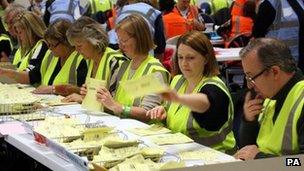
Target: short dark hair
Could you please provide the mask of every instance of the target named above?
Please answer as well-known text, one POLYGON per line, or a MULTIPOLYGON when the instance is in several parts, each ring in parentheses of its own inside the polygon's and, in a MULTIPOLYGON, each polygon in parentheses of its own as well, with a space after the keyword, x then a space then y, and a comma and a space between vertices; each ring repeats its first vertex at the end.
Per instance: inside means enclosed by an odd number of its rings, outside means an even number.
POLYGON ((250 52, 255 51, 256 51, 257 56, 262 65, 266 68, 268 68, 272 66, 279 66, 281 70, 286 72, 289 73, 296 71, 297 69, 296 63, 294 59, 288 46, 282 41, 278 39, 272 38, 258 38, 250 41, 247 46, 243 48, 240 52, 240 56, 242 59, 246 57, 250 52))

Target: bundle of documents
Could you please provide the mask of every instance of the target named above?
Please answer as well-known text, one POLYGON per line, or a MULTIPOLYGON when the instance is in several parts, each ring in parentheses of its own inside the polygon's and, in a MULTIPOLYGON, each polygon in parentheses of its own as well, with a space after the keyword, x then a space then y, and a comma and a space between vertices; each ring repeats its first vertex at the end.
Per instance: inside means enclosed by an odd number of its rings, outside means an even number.
POLYGON ((68 142, 81 137, 84 130, 84 126, 81 126, 80 121, 76 119, 72 118, 58 117, 46 117, 44 121, 39 122, 38 126, 34 128, 34 131, 39 133, 49 138, 56 139, 60 142, 68 142))
POLYGON ((206 148, 204 149, 197 150, 191 151, 187 151, 179 153, 181 160, 202 160, 204 163, 205 164, 220 163, 221 161, 220 157, 224 154, 210 148, 206 148))
POLYGON ((59 95, 54 97, 43 99, 42 98, 41 103, 44 103, 48 105, 49 106, 59 106, 66 105, 77 104, 77 102, 62 102, 62 99, 64 99, 64 97, 59 95))
POLYGON ((192 139, 183 134, 178 132, 179 133, 169 134, 163 134, 149 137, 152 142, 158 145, 165 145, 176 144, 180 144, 194 142, 192 139))
POLYGON ((108 147, 103 146, 99 152, 99 154, 95 156, 94 157, 92 162, 95 163, 102 163, 104 167, 109 168, 110 168, 117 165, 117 164, 121 163, 126 160, 126 159, 139 154, 144 158, 146 159, 150 159, 152 161, 159 161, 159 159, 163 156, 164 152, 164 150, 158 148, 152 147, 144 147, 132 146, 120 148, 114 148, 116 149, 110 148, 106 148, 108 147))
POLYGON ((29 92, 24 90, 25 89, 20 89, 15 86, 12 86, 4 84, 0 84, 0 113, 5 114, 20 114, 34 112, 35 108, 34 104, 39 101, 39 98, 38 98, 29 92))
POLYGON ((130 132, 138 135, 141 136, 156 135, 169 133, 172 131, 162 126, 155 124, 153 124, 148 127, 146 128, 135 128, 127 130, 130 131, 130 132))
POLYGON ((138 154, 139 155, 136 155, 131 158, 125 160, 125 161, 110 169, 110 171, 155 171, 159 170, 168 169, 180 168, 185 167, 185 166, 184 162, 174 162, 174 161, 163 163, 156 163, 152 161, 149 159, 145 159, 142 155, 138 154))

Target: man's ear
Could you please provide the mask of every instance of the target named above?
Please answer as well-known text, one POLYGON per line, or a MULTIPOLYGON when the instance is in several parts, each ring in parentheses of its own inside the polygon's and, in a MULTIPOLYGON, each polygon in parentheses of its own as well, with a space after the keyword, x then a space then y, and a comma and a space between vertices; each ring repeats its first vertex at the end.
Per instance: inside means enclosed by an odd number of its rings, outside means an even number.
POLYGON ((270 69, 272 72, 274 76, 275 81, 276 80, 279 79, 280 75, 280 72, 282 72, 279 66, 272 66, 270 69))

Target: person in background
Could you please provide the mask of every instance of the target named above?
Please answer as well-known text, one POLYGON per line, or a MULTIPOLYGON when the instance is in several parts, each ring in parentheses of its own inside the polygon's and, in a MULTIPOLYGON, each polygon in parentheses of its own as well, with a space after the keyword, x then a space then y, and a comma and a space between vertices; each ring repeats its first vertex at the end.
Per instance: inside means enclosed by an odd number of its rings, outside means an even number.
POLYGON ((9 33, 9 34, 13 48, 12 53, 10 57, 10 61, 12 61, 13 65, 17 66, 17 65, 20 61, 21 51, 21 47, 18 44, 17 34, 14 28, 13 23, 14 18, 22 13, 23 13, 26 11, 24 7, 16 3, 13 3, 9 4, 7 8, 6 8, 2 17, 2 21, 3 21, 6 27, 5 27, 9 33), (19 56, 15 58, 14 56, 19 56))
MULTIPOLYGON (((123 20, 126 17, 130 15, 135 13, 140 14, 148 21, 150 32, 152 33, 154 42, 157 48, 153 49, 153 54, 156 58, 161 60, 163 58, 163 54, 165 50, 166 42, 164 31, 164 26, 162 18, 161 12, 149 4, 152 4, 148 1, 150 0, 123 0, 126 2, 119 2, 124 6, 120 6, 119 12, 117 12, 117 16, 115 20, 116 24, 123 20)), ((115 35, 110 35, 110 40, 112 37, 116 38, 115 35)))
POLYGON ((296 0, 292 1, 288 0, 264 0, 259 2, 256 19, 255 19, 252 33, 254 38, 264 37, 268 37, 277 38, 286 42, 291 50, 292 54, 301 70, 304 71, 304 18, 304 4, 303 0, 296 0))
POLYGON ((14 30, 16 31, 19 45, 20 45, 20 53, 14 57, 18 62, 17 66, 18 66, 17 70, 4 69, 0 69, 1 74, 13 79, 19 83, 25 84, 29 84, 30 80, 28 76, 29 72, 39 72, 40 70, 41 63, 45 54, 48 49, 46 43, 42 40, 46 27, 41 18, 32 12, 25 12, 20 14, 13 20, 14 30))
MULTIPOLYGON (((13 49, 13 45, 12 45, 10 37, 9 37, 7 32, 2 24, 1 23, 0 25, 0 62, 9 62, 10 60, 9 61, 9 57, 11 54, 13 49)), ((1 21, 3 20, 0 20, 0 22, 2 23, 1 21)))
POLYGON ((219 70, 212 45, 209 39, 202 33, 198 31, 192 31, 187 33, 186 33, 179 38, 177 45, 177 52, 174 61, 174 65, 178 75, 175 76, 171 82, 171 90, 162 94, 163 99, 169 102, 164 106, 158 106, 147 112, 147 114, 151 119, 164 120, 168 128, 175 132, 180 132, 190 137, 196 142, 213 148, 230 154, 234 153, 235 145, 235 140, 232 130, 233 112, 234 112, 232 99, 228 89, 223 81, 218 77, 219 73, 219 70))
POLYGON ((52 23, 59 19, 65 19, 71 22, 73 22, 79 18, 80 17, 81 17, 80 5, 80 1, 78 0, 47 0, 45 4, 45 11, 43 16, 43 20, 47 26, 52 23))
POLYGON ((246 160, 286 155, 303 154, 304 152, 304 77, 302 73, 297 67, 294 59, 289 48, 284 42, 277 39, 269 38, 260 38, 251 40, 249 44, 241 50, 240 54, 244 71, 246 75, 247 85, 250 90, 245 97, 243 122, 241 122, 240 133, 240 145, 241 149, 235 154, 235 158, 246 160))
POLYGON ((124 81, 136 79, 148 74, 154 73, 161 82, 168 83, 169 78, 169 74, 159 61, 148 53, 155 47, 147 21, 140 15, 136 14, 132 14, 124 18, 116 27, 116 31, 118 36, 120 49, 132 60, 130 61, 125 61, 121 66, 116 77, 117 85, 113 96, 109 91, 109 90, 103 87, 97 90, 97 98, 104 106, 112 111, 116 115, 127 118, 134 118, 146 122, 150 120, 146 115, 146 112, 156 106, 161 105, 161 100, 159 96, 155 94, 147 95, 143 97, 134 98, 125 91, 120 84, 121 81, 124 81))
POLYGON ((174 13, 179 15, 185 20, 184 24, 187 26, 187 30, 197 30, 202 31, 205 29, 204 22, 202 18, 199 14, 198 8, 196 6, 192 5, 190 5, 190 0, 178 0, 176 6, 175 4, 175 8, 173 10, 174 13))
MULTIPOLYGON (((121 64, 126 58, 118 51, 116 51, 108 47, 108 39, 107 34, 102 28, 99 23, 92 19, 84 16, 77 20, 70 28, 67 33, 67 36, 70 43, 75 46, 77 51, 84 56, 85 59, 88 60, 88 71, 86 77, 89 78, 93 78, 103 80, 105 80, 107 85, 106 87, 111 91, 116 88, 115 81, 118 70, 121 64)), ((84 84, 80 91, 81 95, 79 94, 73 94, 69 96, 63 100, 67 102, 74 101, 81 103, 83 98, 86 94, 86 85, 84 84)))
POLYGON ((42 94, 52 94, 56 93, 65 96, 74 93, 79 93, 79 88, 84 84, 87 71, 87 63, 83 58, 68 41, 66 35, 67 30, 69 29, 72 23, 66 20, 58 20, 49 26, 44 35, 44 39, 46 42, 50 50, 46 53, 41 65, 40 72, 41 73, 29 74, 31 82, 30 84, 39 83, 42 84, 34 90, 33 93, 42 94))

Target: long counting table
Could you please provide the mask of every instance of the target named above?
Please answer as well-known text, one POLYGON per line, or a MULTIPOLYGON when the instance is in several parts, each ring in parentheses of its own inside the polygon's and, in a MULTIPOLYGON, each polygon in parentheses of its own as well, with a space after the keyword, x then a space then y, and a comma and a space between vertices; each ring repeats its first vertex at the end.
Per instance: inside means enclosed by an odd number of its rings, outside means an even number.
MULTIPOLYGON (((44 165, 53 170, 83 170, 75 165, 74 165, 68 160, 64 159, 55 153, 47 147, 38 143, 34 141, 33 135, 29 134, 14 134, 6 136, 5 140, 12 145, 23 152, 44 165)), ((150 146, 158 146, 150 142, 148 138, 144 137, 140 137, 125 130, 127 129, 139 127, 145 127, 148 125, 142 122, 132 119, 121 119, 115 116, 104 113, 103 112, 103 116, 95 116, 83 114, 87 112, 79 106, 81 105, 70 105, 64 106, 56 107, 54 111, 55 113, 69 114, 73 117, 79 118, 83 122, 87 121, 94 122, 98 121, 102 122, 106 125, 115 127, 119 130, 122 130, 128 138, 139 138, 146 144, 150 146)), ((165 148, 166 153, 175 155, 176 156, 179 152, 207 148, 209 148, 202 145, 195 143, 186 143, 188 144, 170 145, 161 146, 165 148)), ((233 157, 223 153, 220 157, 222 162, 227 162, 236 161, 233 157)), ((200 165, 204 164, 202 162, 194 161, 186 162, 187 166, 200 165)), ((172 160, 176 160, 176 157, 169 156, 165 156, 164 161, 172 160)))

